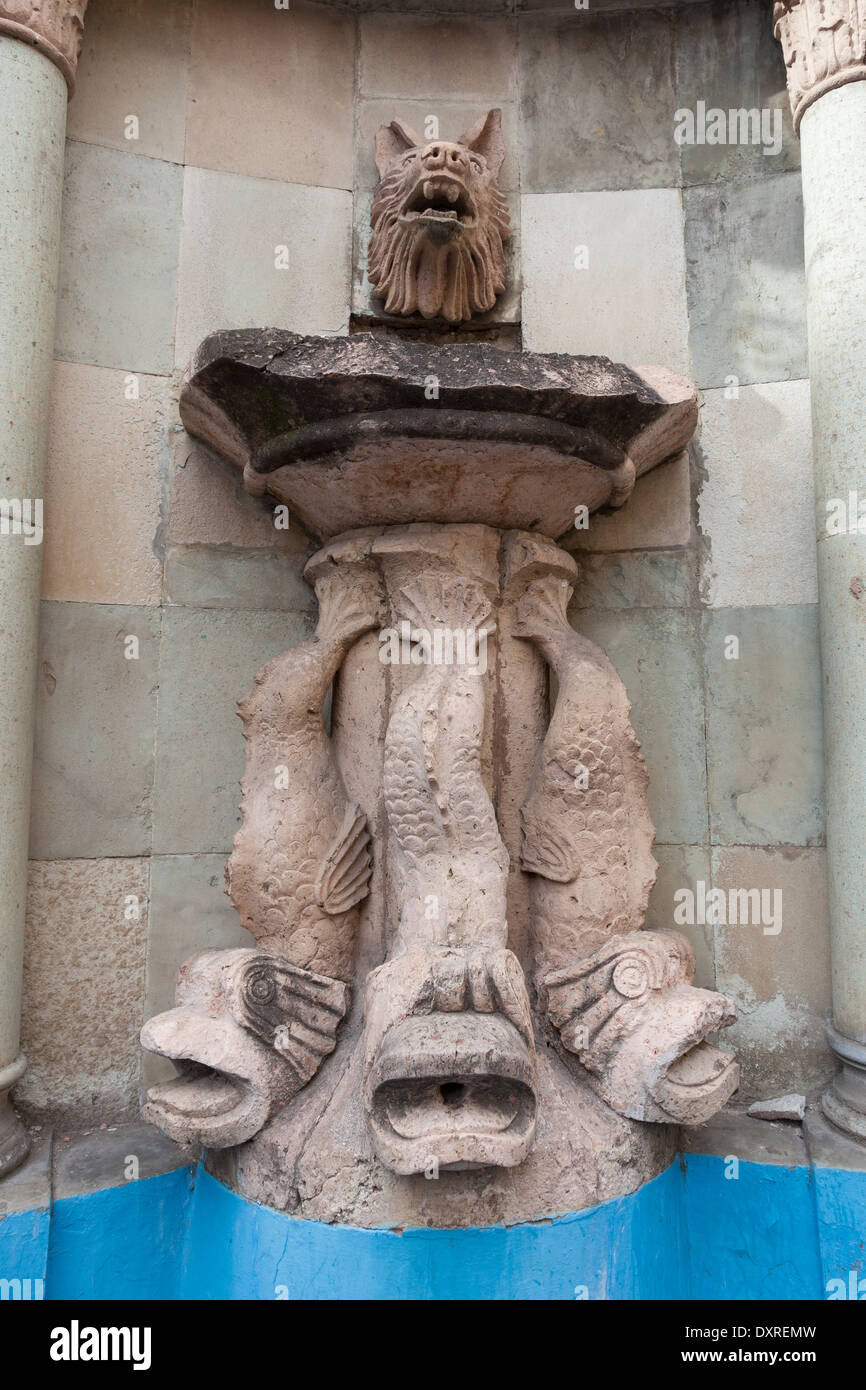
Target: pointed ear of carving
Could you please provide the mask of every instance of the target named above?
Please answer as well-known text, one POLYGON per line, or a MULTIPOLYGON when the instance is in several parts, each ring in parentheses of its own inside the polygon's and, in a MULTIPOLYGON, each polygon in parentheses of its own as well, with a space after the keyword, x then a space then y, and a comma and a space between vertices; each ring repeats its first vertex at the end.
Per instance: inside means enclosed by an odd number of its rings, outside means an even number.
POLYGON ((375 163, 382 179, 393 163, 408 150, 421 144, 420 139, 411 128, 398 120, 394 121, 378 130, 375 141, 375 163))
POLYGON ((494 175, 498 174, 506 153, 501 127, 501 109, 495 108, 490 111, 461 136, 460 143, 482 155, 486 160, 494 175))

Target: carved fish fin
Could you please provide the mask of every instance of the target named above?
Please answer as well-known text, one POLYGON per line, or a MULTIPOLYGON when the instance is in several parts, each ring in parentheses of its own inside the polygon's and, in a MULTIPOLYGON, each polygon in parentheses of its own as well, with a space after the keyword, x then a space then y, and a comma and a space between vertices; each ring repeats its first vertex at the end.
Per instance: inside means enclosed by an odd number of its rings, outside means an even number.
POLYGON ((580 865, 579 853, 573 839, 562 833, 529 800, 521 809, 521 821, 523 833, 521 856, 521 866, 525 872, 534 873, 555 882, 565 883, 570 882, 577 877, 580 865))
POLYGON ((291 1067, 299 1087, 305 1085, 335 1046, 337 1029, 347 1009, 350 995, 349 987, 343 982, 302 969, 268 953, 250 954, 235 977, 235 987, 230 996, 230 1005, 238 1022, 276 1050, 291 1067))
POLYGON ((347 809, 337 836, 326 856, 315 885, 316 903, 331 915, 338 915, 347 911, 361 901, 368 893, 372 867, 370 848, 371 839, 363 811, 352 803, 347 809))

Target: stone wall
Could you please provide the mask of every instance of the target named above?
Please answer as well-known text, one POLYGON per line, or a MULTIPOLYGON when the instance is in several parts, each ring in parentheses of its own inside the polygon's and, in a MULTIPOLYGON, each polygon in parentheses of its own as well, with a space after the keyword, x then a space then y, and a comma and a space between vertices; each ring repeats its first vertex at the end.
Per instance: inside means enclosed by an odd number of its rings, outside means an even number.
POLYGON ((754 925, 685 928, 698 951, 698 981, 735 995, 742 1018, 730 1035, 746 1067, 741 1096, 816 1086, 832 1069, 821 1035, 829 997, 819 669, 798 145, 791 132, 783 68, 766 0, 713 0, 670 9, 524 2, 517 14, 366 13, 294 0, 282 11, 261 0, 91 0, 69 131, 46 524, 23 1041, 30 1066, 15 1095, 23 1111, 81 1128, 134 1115, 140 1081, 156 1079, 157 1059, 140 1060, 139 1023, 172 1003, 174 971, 195 948, 249 941, 222 890, 223 865, 237 824, 243 745, 235 705, 262 663, 308 633, 313 600, 299 573, 312 545, 300 532, 275 530, 270 510, 180 430, 175 403, 181 373, 195 345, 212 328, 275 325, 306 333, 344 334, 372 308, 363 267, 376 126, 398 115, 421 129, 430 114, 454 137, 489 106, 501 105, 509 155, 502 172, 515 228, 514 286, 499 314, 529 350, 603 354, 638 365, 656 362, 694 377, 703 391, 702 427, 692 452, 641 479, 628 506, 574 535, 585 578, 573 621, 607 649, 626 682, 648 765, 660 867, 649 924, 673 925, 674 893, 690 886, 781 889, 784 915, 778 935, 754 925), (785 122, 778 154, 750 145, 677 145, 675 111, 705 107, 779 109, 785 122))

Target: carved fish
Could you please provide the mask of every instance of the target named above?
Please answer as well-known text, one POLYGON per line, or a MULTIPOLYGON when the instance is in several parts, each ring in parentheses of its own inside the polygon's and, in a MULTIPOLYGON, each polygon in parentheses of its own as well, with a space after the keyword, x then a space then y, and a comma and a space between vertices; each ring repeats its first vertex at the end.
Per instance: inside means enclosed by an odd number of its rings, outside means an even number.
POLYGON ((378 601, 371 576, 358 565, 326 575, 316 582, 321 611, 315 637, 274 659, 257 674, 253 689, 239 705, 247 746, 242 805, 243 822, 226 868, 226 887, 245 927, 265 946, 302 968, 347 981, 352 978, 358 905, 367 894, 372 868, 370 837, 363 811, 348 798, 323 721, 323 705, 332 680, 355 639, 378 622, 378 601))
POLYGON ((667 1123, 702 1123, 726 1102, 738 1084, 739 1070, 731 1055, 706 1043, 707 1035, 735 1021, 735 1007, 724 995, 693 987, 694 953, 686 938, 675 932, 642 931, 657 867, 651 852, 654 830, 647 807, 648 774, 630 720, 627 692, 612 663, 601 649, 571 628, 566 615, 572 588, 566 580, 550 577, 531 581, 519 603, 515 634, 532 639, 556 675, 559 687, 555 710, 537 759, 530 795, 522 809, 522 868, 532 875, 531 896, 539 997, 564 1051, 578 1058, 591 1085, 613 1109, 632 1118, 667 1123))
POLYGON ((533 639, 557 675, 559 690, 556 706, 537 761, 530 795, 522 809, 522 867, 534 876, 535 925, 542 970, 593 953, 612 935, 641 929, 657 867, 651 851, 654 833, 646 802, 648 778, 640 747, 629 720, 630 706, 623 683, 603 650, 571 628, 565 611, 572 589, 564 579, 548 578, 532 581, 520 602, 515 634, 533 639))
POLYGON ((227 888, 245 926, 259 939, 262 950, 204 950, 185 963, 177 982, 176 1007, 149 1020, 141 1031, 143 1046, 174 1061, 177 1077, 149 1089, 142 1114, 176 1140, 221 1148, 245 1142, 310 1079, 335 1045, 336 1033, 348 1005, 358 926, 358 905, 367 894, 372 868, 370 837, 362 810, 348 798, 323 721, 323 704, 332 679, 356 638, 378 622, 379 591, 374 573, 360 564, 323 574, 315 583, 321 609, 315 637, 273 660, 258 673, 251 693, 239 704, 247 745, 242 821, 227 868, 227 888))

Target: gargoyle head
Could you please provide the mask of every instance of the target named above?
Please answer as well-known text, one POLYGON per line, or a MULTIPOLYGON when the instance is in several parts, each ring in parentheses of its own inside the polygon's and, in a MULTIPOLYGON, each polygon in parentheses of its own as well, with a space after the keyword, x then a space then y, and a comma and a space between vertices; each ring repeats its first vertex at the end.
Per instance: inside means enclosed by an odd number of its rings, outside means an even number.
POLYGON ((397 315, 419 313, 425 318, 439 317, 456 324, 492 308, 498 295, 505 289, 505 242, 510 235, 507 206, 496 180, 505 154, 499 109, 493 109, 455 142, 440 140, 422 141, 412 130, 397 120, 379 130, 376 139, 376 162, 381 177, 372 202, 368 274, 377 294, 384 299, 386 312, 397 315))

